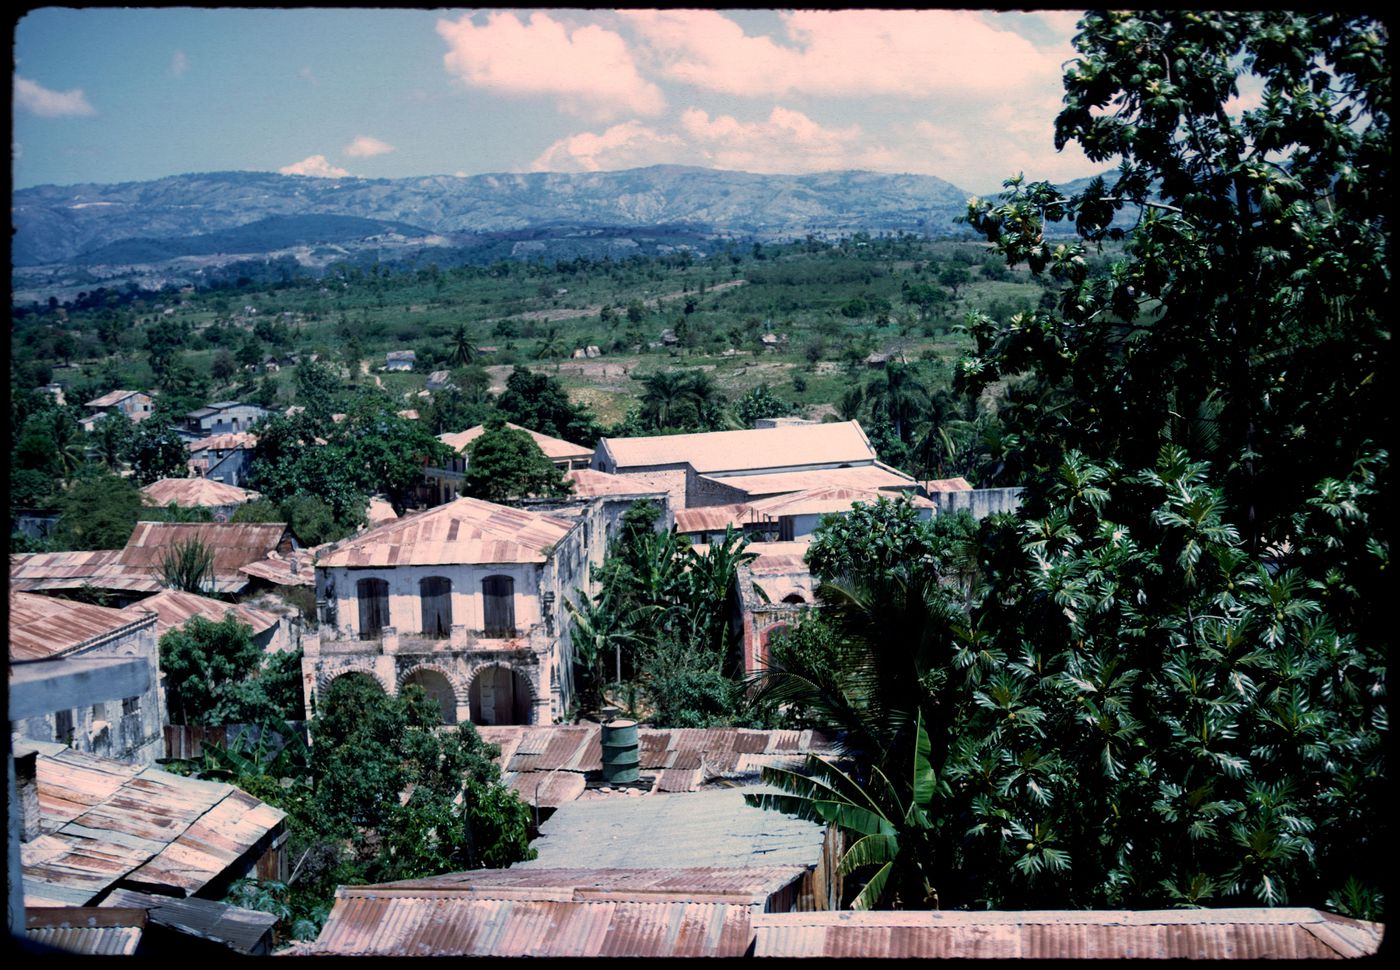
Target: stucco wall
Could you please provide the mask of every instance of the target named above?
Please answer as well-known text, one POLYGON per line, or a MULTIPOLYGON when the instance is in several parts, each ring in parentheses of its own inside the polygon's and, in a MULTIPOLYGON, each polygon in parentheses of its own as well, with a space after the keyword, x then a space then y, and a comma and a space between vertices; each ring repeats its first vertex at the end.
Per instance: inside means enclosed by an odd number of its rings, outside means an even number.
POLYGON ((369 578, 379 578, 387 581, 389 592, 389 623, 401 636, 416 637, 422 630, 422 612, 419 581, 436 575, 447 578, 452 584, 451 597, 452 625, 463 625, 474 635, 483 636, 485 632, 482 581, 489 576, 509 576, 514 580, 515 603, 515 628, 522 633, 542 620, 539 597, 542 568, 539 564, 458 565, 408 566, 359 569, 340 567, 317 568, 317 599, 335 603, 334 636, 323 628, 323 638, 355 640, 360 638, 359 621, 358 581, 369 578))
POLYGON ((931 493, 929 497, 938 507, 940 513, 951 513, 966 510, 979 520, 995 513, 1016 511, 1020 506, 1020 497, 1021 488, 978 489, 967 491, 937 492, 931 493))

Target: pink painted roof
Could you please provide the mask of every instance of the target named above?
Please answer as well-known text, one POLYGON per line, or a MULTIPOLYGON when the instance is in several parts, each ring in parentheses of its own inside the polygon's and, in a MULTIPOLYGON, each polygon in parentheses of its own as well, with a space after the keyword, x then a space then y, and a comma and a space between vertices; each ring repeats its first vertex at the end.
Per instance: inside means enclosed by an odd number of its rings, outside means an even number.
POLYGON ((845 468, 819 469, 768 474, 738 475, 723 477, 706 476, 706 479, 746 493, 751 500, 767 496, 818 489, 845 488, 870 491, 883 491, 892 497, 901 490, 917 490, 917 481, 880 463, 845 468))
POLYGON ((259 493, 231 485, 203 478, 166 478, 157 481, 141 489, 144 505, 163 507, 173 502, 180 508, 213 507, 244 504, 259 497, 259 493))
POLYGON ((604 438, 601 444, 619 468, 656 465, 688 464, 700 473, 778 468, 818 464, 873 462, 877 456, 857 421, 774 428, 625 438, 604 438))
POLYGON ((543 563, 553 548, 572 529, 574 523, 551 516, 464 497, 440 506, 403 518, 343 542, 319 559, 317 565, 322 567, 516 563, 543 563))
POLYGON ((565 473, 564 478, 573 483, 573 495, 577 497, 590 497, 620 494, 624 495, 667 492, 668 488, 664 485, 640 475, 616 475, 589 468, 571 469, 565 473))

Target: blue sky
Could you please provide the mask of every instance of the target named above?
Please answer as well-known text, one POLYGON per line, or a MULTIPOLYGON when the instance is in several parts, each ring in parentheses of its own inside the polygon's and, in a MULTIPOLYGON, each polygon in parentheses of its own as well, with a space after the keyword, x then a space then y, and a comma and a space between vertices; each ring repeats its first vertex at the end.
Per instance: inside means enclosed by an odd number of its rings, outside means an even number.
POLYGON ((663 162, 762 172, 799 173, 850 168, 938 175, 971 192, 994 192, 1009 174, 1064 180, 1101 171, 1072 146, 1057 154, 1052 141, 1064 61, 1071 59, 1075 12, 626 10, 114 9, 45 8, 28 13, 16 26, 12 143, 14 186, 143 180, 188 172, 246 170, 377 178, 498 172, 615 170, 663 162))

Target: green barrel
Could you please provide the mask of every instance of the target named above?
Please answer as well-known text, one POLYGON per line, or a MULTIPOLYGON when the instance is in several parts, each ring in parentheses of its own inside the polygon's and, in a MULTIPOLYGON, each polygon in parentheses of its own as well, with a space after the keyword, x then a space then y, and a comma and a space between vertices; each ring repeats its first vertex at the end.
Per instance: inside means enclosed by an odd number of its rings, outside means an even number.
POLYGON ((602 749, 602 768, 604 780, 610 784, 630 783, 639 780, 639 748, 637 722, 629 719, 615 719, 602 725, 601 741, 602 749))

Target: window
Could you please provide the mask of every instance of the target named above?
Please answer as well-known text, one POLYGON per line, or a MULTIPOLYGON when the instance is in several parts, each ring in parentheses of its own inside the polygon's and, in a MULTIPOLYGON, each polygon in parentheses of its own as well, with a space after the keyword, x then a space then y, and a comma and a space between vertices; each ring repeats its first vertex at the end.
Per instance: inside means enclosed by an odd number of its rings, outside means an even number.
POLYGON ((449 636, 452 623, 451 590, 452 586, 451 581, 444 577, 427 577, 420 580, 420 597, 422 616, 422 632, 424 637, 435 638, 444 638, 449 636))
POLYGON ((68 744, 72 741, 74 733, 74 722, 72 710, 57 711, 55 717, 55 740, 60 743, 68 744))
POLYGON ((515 636, 514 587, 513 577, 497 575, 485 578, 482 583, 484 607, 483 605, 485 636, 489 638, 506 638, 515 636))
POLYGON ((137 696, 127 697, 122 700, 122 715, 125 716, 135 714, 139 714, 141 710, 141 699, 138 694, 137 696))
POLYGON ((360 633, 362 639, 378 638, 384 627, 389 625, 388 581, 377 578, 366 578, 358 581, 357 587, 360 633))

